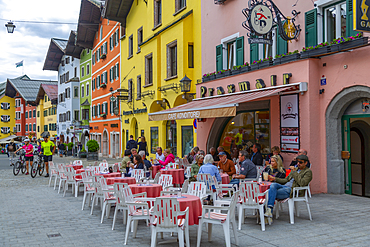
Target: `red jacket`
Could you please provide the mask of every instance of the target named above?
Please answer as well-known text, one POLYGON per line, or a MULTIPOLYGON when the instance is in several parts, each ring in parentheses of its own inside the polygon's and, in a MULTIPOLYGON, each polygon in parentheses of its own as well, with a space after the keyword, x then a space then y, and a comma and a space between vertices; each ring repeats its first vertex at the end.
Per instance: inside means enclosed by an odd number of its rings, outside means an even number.
POLYGON ((158 160, 158 162, 159 162, 161 166, 165 166, 172 162, 175 162, 175 158, 173 154, 171 152, 165 159, 165 161, 158 160))

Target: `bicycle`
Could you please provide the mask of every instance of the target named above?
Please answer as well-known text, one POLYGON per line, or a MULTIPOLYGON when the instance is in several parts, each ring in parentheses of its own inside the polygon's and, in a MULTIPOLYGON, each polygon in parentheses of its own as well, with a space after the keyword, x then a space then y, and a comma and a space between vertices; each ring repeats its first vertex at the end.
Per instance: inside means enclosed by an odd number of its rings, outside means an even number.
POLYGON ((31 168, 31 177, 34 178, 36 177, 37 173, 38 172, 41 177, 44 171, 45 167, 44 157, 41 155, 39 155, 35 160, 31 168))
POLYGON ((19 160, 15 162, 14 166, 13 167, 13 173, 15 176, 19 174, 19 171, 21 171, 23 175, 26 171, 26 164, 25 160, 24 156, 25 157, 23 153, 19 155, 19 160))

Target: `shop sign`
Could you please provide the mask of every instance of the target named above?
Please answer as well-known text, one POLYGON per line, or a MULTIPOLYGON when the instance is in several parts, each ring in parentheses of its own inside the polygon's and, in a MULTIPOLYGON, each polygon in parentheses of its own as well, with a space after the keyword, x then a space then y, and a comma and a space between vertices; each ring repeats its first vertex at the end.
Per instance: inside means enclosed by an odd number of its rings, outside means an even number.
POLYGON ((369 11, 370 1, 368 0, 353 0, 353 29, 357 31, 370 32, 370 15, 369 11))
POLYGON ((298 152, 300 145, 300 141, 299 134, 300 136, 299 121, 299 98, 298 94, 292 94, 290 95, 286 95, 280 96, 280 117, 281 125, 280 123, 281 146, 281 150, 285 152, 298 152))
POLYGON ((112 129, 113 128, 117 128, 118 126, 118 124, 111 124, 112 129))
MULTIPOLYGON (((241 92, 252 90, 250 86, 252 84, 248 81, 243 81, 238 83, 238 87, 240 93, 241 92)), ((208 88, 204 86, 201 86, 200 91, 201 89, 201 98, 207 97, 206 96, 206 95, 208 91, 208 96, 213 96, 214 88, 208 88)), ((256 89, 260 89, 268 87, 267 86, 263 79, 256 79, 255 81, 255 85, 256 89)), ((290 83, 290 78, 292 77, 292 73, 284 73, 283 76, 283 84, 286 85, 290 83)), ((236 88, 235 84, 230 84, 228 85, 227 86, 227 93, 234 93, 236 92, 236 88)), ((270 78, 270 82, 272 87, 277 85, 276 81, 277 79, 277 75, 271 75, 270 78)), ((220 95, 225 94, 225 89, 221 86, 217 86, 216 89, 217 95, 220 95)))
POLYGON ((141 108, 143 109, 136 108, 138 109, 134 109, 133 111, 123 111, 122 115, 127 116, 125 115, 129 115, 141 113, 145 113, 147 112, 147 108, 141 108))
POLYGON ((188 111, 173 113, 165 113, 161 114, 149 115, 149 120, 152 121, 174 120, 185 119, 213 118, 221 115, 226 117, 231 116, 235 116, 236 114, 236 106, 231 106, 233 107, 229 107, 213 109, 202 110, 188 111))
POLYGON ((94 126, 94 130, 98 130, 100 128, 98 126, 94 126))

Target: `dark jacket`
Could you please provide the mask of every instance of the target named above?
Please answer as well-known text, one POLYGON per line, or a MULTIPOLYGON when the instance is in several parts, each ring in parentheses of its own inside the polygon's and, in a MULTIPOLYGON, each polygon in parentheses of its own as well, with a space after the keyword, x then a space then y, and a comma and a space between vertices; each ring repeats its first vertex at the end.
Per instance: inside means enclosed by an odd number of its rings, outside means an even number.
MULTIPOLYGON (((267 172, 268 174, 273 176, 277 178, 285 178, 286 176, 286 172, 284 168, 282 169, 285 171, 281 172, 279 170, 275 169, 271 170, 273 169, 269 166, 266 166, 266 167, 263 172, 267 172)), ((264 181, 263 177, 262 175, 262 178, 264 181)))
MULTIPOLYGON (((306 166, 306 168, 302 170, 298 173, 297 171, 293 171, 285 178, 276 178, 276 182, 281 184, 285 184, 286 183, 292 179, 294 179, 291 192, 290 194, 290 198, 292 198, 293 194, 293 188, 297 187, 301 187, 308 186, 312 179, 312 171, 308 168, 306 166)), ((299 193, 299 197, 304 196, 305 191, 303 190, 302 189, 299 193)))
POLYGON ((131 150, 133 148, 137 149, 137 145, 138 145, 136 141, 134 140, 129 140, 126 145, 126 149, 131 150))
POLYGON ((251 160, 247 159, 244 160, 244 161, 240 163, 240 174, 245 176, 245 178, 256 178, 257 176, 257 171, 256 167, 251 160))
POLYGON ((138 144, 139 148, 138 146, 138 152, 143 151, 145 151, 146 155, 148 154, 147 149, 147 142, 139 142, 138 144))
POLYGON ((253 163, 257 166, 262 166, 263 164, 263 159, 262 155, 259 151, 255 153, 252 153, 251 159, 253 163))

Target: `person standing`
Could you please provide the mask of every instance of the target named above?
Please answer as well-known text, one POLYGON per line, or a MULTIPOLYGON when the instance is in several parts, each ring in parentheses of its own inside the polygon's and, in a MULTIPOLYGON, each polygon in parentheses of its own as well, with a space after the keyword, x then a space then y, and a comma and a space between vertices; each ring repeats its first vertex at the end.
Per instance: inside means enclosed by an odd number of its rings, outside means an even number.
POLYGON ((140 142, 138 142, 139 149, 138 147, 138 152, 143 151, 145 152, 145 155, 148 155, 147 147, 147 143, 144 136, 143 136, 141 137, 140 138, 140 142))
POLYGON ((133 139, 133 135, 130 135, 130 139, 127 143, 126 145, 126 149, 131 150, 134 148, 137 149, 137 145, 138 145, 136 141, 133 139))
POLYGON ((61 156, 62 158, 65 150, 65 146, 61 141, 59 145, 58 146, 60 158, 61 156))
POLYGON ((7 149, 9 157, 10 165, 10 166, 14 163, 14 159, 15 155, 16 146, 14 142, 14 139, 11 139, 10 143, 8 145, 7 149))
POLYGON ((26 170, 26 174, 24 175, 29 175, 29 162, 32 168, 33 162, 33 146, 34 145, 30 144, 30 140, 27 138, 24 140, 25 144, 25 145, 21 147, 17 150, 14 152, 17 152, 22 149, 26 150, 25 151, 26 170))
MULTIPOLYGON (((51 161, 52 161, 52 156, 55 152, 56 147, 54 143, 48 139, 50 137, 46 136, 45 135, 44 140, 41 144, 41 147, 43 152, 45 165, 47 174, 46 173, 45 177, 49 177, 49 169, 48 162, 51 161), (51 151, 51 148, 53 148, 53 151, 51 151)), ((40 151, 40 155, 42 154, 40 151)))
POLYGON ((258 143, 256 143, 254 144, 252 149, 253 153, 251 157, 252 162, 257 166, 263 166, 263 159, 262 155, 260 151, 261 149, 261 145, 258 143))

